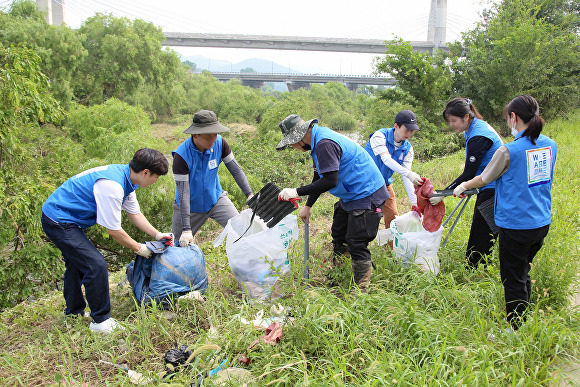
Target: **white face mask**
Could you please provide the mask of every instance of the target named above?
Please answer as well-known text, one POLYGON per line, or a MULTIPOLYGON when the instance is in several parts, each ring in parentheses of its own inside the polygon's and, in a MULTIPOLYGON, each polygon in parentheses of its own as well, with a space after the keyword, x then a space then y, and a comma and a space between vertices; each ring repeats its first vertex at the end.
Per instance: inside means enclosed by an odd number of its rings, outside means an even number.
POLYGON ((511 128, 511 132, 512 136, 514 136, 515 137, 518 133, 517 128, 516 130, 515 125, 516 123, 514 119, 514 123, 513 121, 511 128))

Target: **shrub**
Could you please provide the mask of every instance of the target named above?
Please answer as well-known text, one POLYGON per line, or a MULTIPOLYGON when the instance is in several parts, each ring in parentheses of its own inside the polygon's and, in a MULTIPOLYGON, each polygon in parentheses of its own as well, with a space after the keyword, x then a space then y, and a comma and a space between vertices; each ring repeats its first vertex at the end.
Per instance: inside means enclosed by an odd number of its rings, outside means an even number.
POLYGON ((357 120, 350 114, 343 112, 339 112, 332 116, 329 121, 329 125, 333 130, 348 131, 352 131, 357 129, 357 120))

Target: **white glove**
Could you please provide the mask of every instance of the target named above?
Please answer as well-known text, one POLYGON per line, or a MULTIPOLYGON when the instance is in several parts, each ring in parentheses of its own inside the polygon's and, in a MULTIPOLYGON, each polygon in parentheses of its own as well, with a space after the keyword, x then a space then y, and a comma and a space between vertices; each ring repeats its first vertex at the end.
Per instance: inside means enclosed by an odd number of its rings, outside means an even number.
POLYGON ((153 254, 152 250, 149 249, 145 244, 141 244, 141 246, 139 250, 135 253, 146 258, 150 258, 153 254))
POLYGON ((299 195, 297 194, 297 190, 293 188, 284 188, 277 197, 281 200, 288 201, 293 198, 299 198, 299 195))
POLYGON ((193 235, 191 230, 186 230, 188 231, 183 231, 180 237, 179 242, 179 246, 182 247, 188 247, 190 243, 194 243, 193 235))
POLYGON ((409 171, 406 177, 410 180, 412 184, 416 186, 420 186, 423 184, 423 180, 421 179, 420 175, 414 172, 410 171, 409 171))
POLYGON ((155 237, 155 239, 159 241, 163 240, 164 243, 168 245, 173 246, 174 240, 174 235, 171 233, 166 233, 158 232, 155 237), (171 241, 170 242, 170 243, 167 242, 171 241))
POLYGON ((468 189, 462 184, 464 183, 461 183, 455 188, 453 192, 453 196, 457 197, 461 197, 465 196, 462 194, 468 189))
POLYGON ((436 205, 444 199, 444 197, 440 196, 438 197, 431 197, 429 200, 429 201, 431 204, 432 205, 436 205))

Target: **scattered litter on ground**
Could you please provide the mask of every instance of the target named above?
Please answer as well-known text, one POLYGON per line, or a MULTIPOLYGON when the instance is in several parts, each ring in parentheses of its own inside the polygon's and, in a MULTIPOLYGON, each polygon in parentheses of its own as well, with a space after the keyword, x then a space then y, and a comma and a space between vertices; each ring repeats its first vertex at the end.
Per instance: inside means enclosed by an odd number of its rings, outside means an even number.
POLYGON ((252 376, 250 371, 240 368, 231 367, 220 370, 221 371, 217 372, 216 377, 213 381, 214 384, 219 385, 233 385, 233 383, 240 386, 245 386, 256 381, 252 376))
POLYGON ((210 327, 207 332, 207 337, 210 339, 216 339, 219 337, 219 333, 217 329, 212 325, 210 323, 210 327))
POLYGON ((103 360, 99 360, 99 362, 108 365, 113 366, 117 368, 127 372, 131 383, 137 385, 147 385, 153 383, 153 379, 147 377, 136 371, 129 369, 127 364, 123 363, 124 364, 117 364, 103 360))
POLYGON ((161 316, 166 319, 169 320, 171 320, 175 318, 175 313, 172 312, 167 310, 163 310, 161 313, 161 316))
POLYGON ((288 308, 286 308, 279 303, 277 304, 273 304, 270 308, 270 312, 272 315, 273 316, 281 316, 285 315, 288 310, 288 308))
POLYGON ((251 361, 249 357, 245 355, 241 355, 238 359, 238 361, 246 365, 249 365, 251 361))
POLYGON ((235 315, 234 317, 238 318, 241 323, 245 325, 251 325, 257 329, 266 329, 275 322, 283 325, 287 322, 291 322, 293 319, 289 317, 282 316, 287 310, 278 303, 278 307, 272 304, 270 311, 274 310, 273 316, 269 318, 264 318, 264 311, 263 309, 257 312, 253 320, 248 320, 243 317, 239 315, 235 315))
POLYGON ((264 335, 259 338, 255 340, 255 342, 248 347, 248 351, 255 347, 260 341, 263 341, 270 344, 275 345, 280 341, 283 335, 282 326, 279 322, 273 322, 266 330, 264 335))
POLYGON ((185 365, 193 360, 193 356, 191 360, 188 359, 192 356, 192 351, 188 349, 188 345, 183 345, 179 346, 175 342, 175 348, 170 349, 165 353, 163 358, 166 363, 165 365, 167 369, 171 372, 175 372, 180 366, 185 365))
POLYGON ((128 352, 129 348, 125 341, 126 340, 120 339, 118 341, 119 349, 123 352, 128 352))
POLYGON ((186 294, 179 297, 178 296, 178 301, 193 300, 198 301, 203 303, 205 300, 200 291, 193 291, 186 294))

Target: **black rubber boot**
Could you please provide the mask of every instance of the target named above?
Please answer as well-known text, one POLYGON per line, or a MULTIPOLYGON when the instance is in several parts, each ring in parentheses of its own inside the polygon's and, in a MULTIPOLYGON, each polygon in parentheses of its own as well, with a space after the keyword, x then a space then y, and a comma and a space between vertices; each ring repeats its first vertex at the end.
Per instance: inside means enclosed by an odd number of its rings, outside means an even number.
MULTIPOLYGON (((361 293, 368 293, 372 272, 372 261, 368 260, 352 260, 352 265, 354 280, 356 286, 361 293)), ((352 290, 357 291, 354 286, 352 290)))

